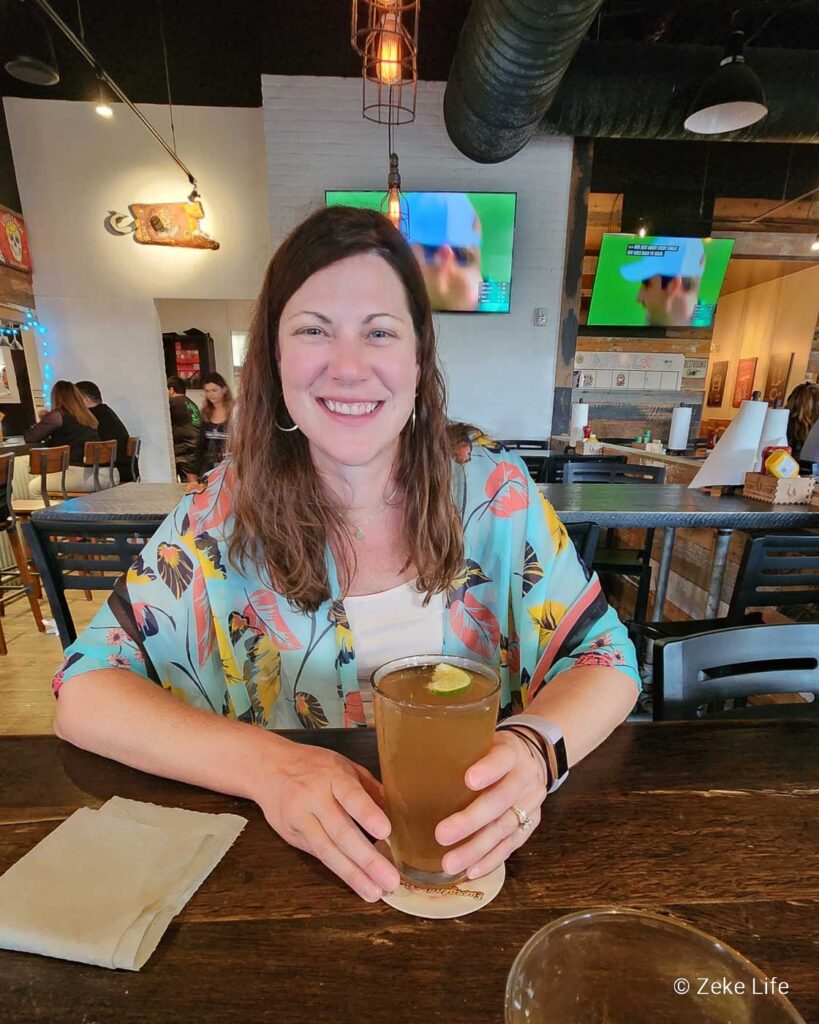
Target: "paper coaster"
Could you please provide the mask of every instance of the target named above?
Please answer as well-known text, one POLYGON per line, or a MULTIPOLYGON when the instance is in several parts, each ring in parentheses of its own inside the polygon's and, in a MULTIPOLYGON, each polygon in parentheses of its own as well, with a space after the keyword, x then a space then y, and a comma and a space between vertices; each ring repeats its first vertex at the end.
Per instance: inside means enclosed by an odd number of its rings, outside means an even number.
MULTIPOLYGON (((382 901, 391 907, 412 916, 431 919, 450 919, 474 913, 490 903, 500 891, 505 881, 505 864, 501 864, 498 868, 482 878, 472 880, 468 879, 447 888, 429 889, 415 886, 403 879, 399 888, 394 893, 382 895, 382 901)), ((375 847, 385 856, 391 859, 390 850, 386 843, 378 842, 375 847)))

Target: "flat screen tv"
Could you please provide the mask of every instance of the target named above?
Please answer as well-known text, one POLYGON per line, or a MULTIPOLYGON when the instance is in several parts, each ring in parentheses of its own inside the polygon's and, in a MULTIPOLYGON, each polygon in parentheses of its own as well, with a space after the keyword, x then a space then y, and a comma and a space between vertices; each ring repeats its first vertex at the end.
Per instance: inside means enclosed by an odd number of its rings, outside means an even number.
MULTIPOLYGON (((449 312, 508 313, 510 309, 513 246, 516 206, 516 193, 434 192, 406 192, 407 224, 404 233, 411 245, 421 268, 433 310, 449 312)), ((324 194, 328 206, 343 205, 381 210, 384 193, 379 191, 328 191, 324 194)))
POLYGON ((713 324, 716 306, 734 243, 734 239, 696 238, 653 236, 642 237, 632 234, 604 234, 591 299, 587 324, 603 326, 676 326, 709 327, 713 324))

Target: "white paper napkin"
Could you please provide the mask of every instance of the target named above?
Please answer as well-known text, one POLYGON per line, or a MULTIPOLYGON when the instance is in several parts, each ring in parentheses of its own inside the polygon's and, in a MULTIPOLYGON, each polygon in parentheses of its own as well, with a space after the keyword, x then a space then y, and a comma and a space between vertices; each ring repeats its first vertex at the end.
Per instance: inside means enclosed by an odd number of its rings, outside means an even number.
POLYGON ((98 810, 79 809, 0 877, 0 947, 107 967, 139 970, 151 955, 167 927, 232 845, 246 824, 246 819, 232 814, 210 814, 160 806, 114 797, 98 810))

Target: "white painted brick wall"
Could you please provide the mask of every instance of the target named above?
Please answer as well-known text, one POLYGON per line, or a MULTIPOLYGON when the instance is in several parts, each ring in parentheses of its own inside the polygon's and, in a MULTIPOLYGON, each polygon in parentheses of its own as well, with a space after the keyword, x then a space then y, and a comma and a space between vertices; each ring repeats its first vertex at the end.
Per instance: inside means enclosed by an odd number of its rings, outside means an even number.
MULTIPOLYGON (((439 353, 448 379, 450 416, 475 422, 499 437, 547 437, 550 431, 572 155, 572 139, 536 137, 519 155, 499 165, 479 165, 462 156, 449 140, 442 120, 443 83, 419 83, 416 121, 396 132, 403 186, 409 190, 515 191, 518 196, 510 315, 437 314, 439 353), (546 328, 533 327, 533 310, 545 306, 549 314, 546 328)), ((324 189, 383 189, 386 183, 388 146, 386 128, 362 119, 360 80, 321 77, 263 76, 262 81, 271 237, 275 248, 297 222, 324 202, 324 189)))

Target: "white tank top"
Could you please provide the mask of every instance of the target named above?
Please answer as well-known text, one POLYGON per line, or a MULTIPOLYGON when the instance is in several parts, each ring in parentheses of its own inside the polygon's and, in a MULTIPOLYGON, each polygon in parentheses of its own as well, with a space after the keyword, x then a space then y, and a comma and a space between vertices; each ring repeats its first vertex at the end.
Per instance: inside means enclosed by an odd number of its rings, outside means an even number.
POLYGON ((343 600, 354 639, 357 671, 367 724, 373 725, 372 697, 370 675, 379 667, 389 661, 415 655, 442 654, 443 648, 444 593, 433 595, 427 606, 423 607, 424 594, 416 591, 414 580, 389 590, 371 595, 349 596, 343 600))

